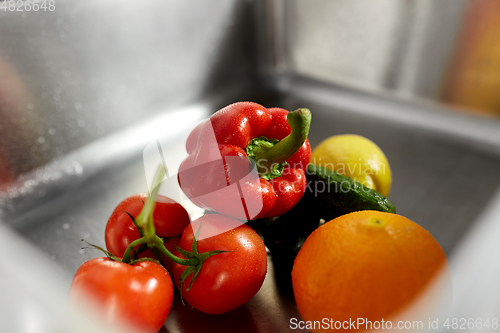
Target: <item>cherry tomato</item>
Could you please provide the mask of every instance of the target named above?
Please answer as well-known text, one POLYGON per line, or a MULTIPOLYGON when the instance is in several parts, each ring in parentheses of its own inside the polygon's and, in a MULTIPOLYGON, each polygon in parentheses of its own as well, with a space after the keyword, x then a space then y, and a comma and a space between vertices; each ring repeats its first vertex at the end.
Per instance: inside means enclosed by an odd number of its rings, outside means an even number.
MULTIPOLYGON (((126 198, 115 209, 108 220, 105 231, 105 241, 107 250, 116 256, 122 257, 126 249, 131 242, 141 237, 128 213, 135 218, 140 214, 148 195, 143 193, 126 198)), ((177 236, 181 234, 190 221, 189 215, 183 206, 171 199, 161 195, 157 195, 157 202, 153 214, 153 219, 157 236, 167 238, 177 236)), ((179 239, 172 239, 164 243, 167 249, 172 252, 175 250, 174 244, 178 243, 179 239)), ((138 257, 142 258, 145 257, 156 258, 150 250, 147 250, 138 257)), ((167 269, 171 272, 172 261, 163 255, 167 269)))
MULTIPOLYGON (((189 304, 200 311, 210 314, 221 314, 232 310, 242 305, 252 298, 259 290, 264 280, 267 270, 267 255, 263 241, 254 230, 239 221, 232 218, 217 214, 206 214, 203 218, 197 245, 199 253, 216 250, 232 251, 214 255, 205 260, 201 270, 195 279, 190 290, 186 290, 191 282, 192 274, 183 282, 182 295, 189 304), (235 228, 218 235, 218 229, 227 230, 228 225, 235 228)), ((191 251, 194 237, 193 228, 197 230, 201 220, 201 217, 188 225, 181 236, 179 247, 184 250, 191 251)), ((173 262, 174 282, 179 286, 180 277, 186 267, 173 262)), ((183 258, 177 250, 176 255, 183 258)))
POLYGON ((70 290, 70 300, 75 303, 82 297, 88 297, 95 302, 104 318, 110 324, 120 323, 130 325, 142 332, 158 332, 169 314, 173 298, 173 283, 168 273, 162 266, 150 261, 144 261, 131 265, 106 258, 95 258, 85 262, 76 272, 70 290))

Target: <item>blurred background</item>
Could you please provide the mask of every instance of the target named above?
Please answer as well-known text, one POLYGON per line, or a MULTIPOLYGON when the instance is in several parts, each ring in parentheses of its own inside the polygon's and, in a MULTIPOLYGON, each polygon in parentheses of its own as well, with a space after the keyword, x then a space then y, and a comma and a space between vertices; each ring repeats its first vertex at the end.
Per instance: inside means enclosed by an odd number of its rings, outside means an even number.
POLYGON ((500 4, 493 0, 445 0, 441 1, 423 0, 383 0, 375 2, 359 0, 350 1, 344 0, 280 1, 267 1, 268 9, 273 10, 274 35, 268 45, 274 52, 268 55, 277 72, 292 72, 347 86, 376 91, 388 91, 400 97, 424 99, 452 106, 458 110, 499 117, 500 111, 498 90, 499 78, 499 48, 497 23, 500 11, 500 4))
POLYGON ((372 90, 389 90, 400 96, 427 99, 486 114, 499 116, 498 95, 498 62, 499 56, 497 26, 500 5, 498 1, 484 0, 471 1, 385 0, 375 2, 359 1, 328 1, 314 0, 310 2, 296 1, 291 5, 288 26, 288 40, 284 41, 289 59, 277 59, 279 67, 303 74, 334 82, 372 90))
POLYGON ((179 1, 119 2, 109 0, 88 2, 59 1, 54 10, 11 12, 4 0, 0 16, 1 39, 0 44, 0 180, 2 184, 92 141, 165 108, 171 108, 223 92, 258 91, 264 79, 275 75, 294 74, 360 90, 391 94, 400 98, 425 100, 449 106, 457 111, 498 118, 500 114, 500 58, 499 27, 500 3, 494 0, 381 0, 376 2, 363 0, 297 0, 219 1, 209 5, 200 0, 185 4, 179 1))
MULTIPOLYGON (((400 213, 420 223, 434 235, 448 255, 466 252, 460 242, 481 225, 487 206, 499 206, 494 197, 500 182, 500 0, 226 0, 210 1, 56 0, 50 9, 35 11, 23 1, 20 10, 12 11, 8 1, 0 1, 0 228, 0 235, 16 241, 0 245, 4 254, 19 247, 19 261, 0 260, 0 282, 17 283, 20 290, 37 281, 17 278, 31 270, 30 261, 45 260, 55 268, 40 274, 46 282, 62 276, 63 282, 48 284, 40 295, 40 288, 27 288, 20 309, 36 295, 39 306, 30 317, 35 324, 43 311, 57 313, 57 306, 45 307, 48 297, 58 297, 62 305, 73 273, 84 260, 97 255, 80 251, 80 238, 102 245, 104 222, 120 199, 146 189, 142 161, 142 150, 156 136, 171 139, 173 151, 183 151, 182 139, 196 121, 237 100, 252 100, 267 106, 280 106, 290 109, 306 106, 312 109, 314 117, 310 138, 313 146, 332 134, 351 133, 366 135, 385 151, 395 175, 391 198, 400 213), (22 237, 11 236, 12 230, 22 237)), ((277 317, 286 320, 297 312, 287 302, 277 317)), ((276 306, 259 300, 260 313, 274 313, 276 306)), ((4 303, 0 308, 14 322, 13 308, 4 303)), ((261 332, 272 326, 273 318, 259 321, 261 332)), ((470 276, 470 280, 462 279, 459 285, 467 286, 478 277, 470 276)), ((14 329, 10 331, 43 331, 45 326, 32 324, 39 330, 14 329)), ((477 256, 456 266, 464 270, 477 256)), ((491 225, 500 218, 490 214, 486 218, 491 225)), ((476 248, 483 240, 476 237, 470 248, 476 248)), ((472 307, 466 292, 459 298, 472 307)), ((175 315, 167 326, 176 331, 175 315)), ((484 252, 493 253, 494 240, 484 252)), ((287 327, 274 326, 273 333, 287 327)), ((488 292, 473 292, 488 298, 488 292)), ((491 301, 477 300, 486 304, 499 304, 491 301)), ((500 276, 494 268, 491 276, 500 276)))

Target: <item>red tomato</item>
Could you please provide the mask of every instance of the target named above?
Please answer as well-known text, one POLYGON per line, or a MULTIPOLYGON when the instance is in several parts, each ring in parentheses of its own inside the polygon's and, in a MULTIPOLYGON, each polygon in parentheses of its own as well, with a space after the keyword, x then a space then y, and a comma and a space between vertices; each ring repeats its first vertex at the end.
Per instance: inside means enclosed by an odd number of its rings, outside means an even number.
MULTIPOLYGON (((126 249, 131 242, 141 237, 127 212, 135 218, 140 214, 148 195, 143 193, 126 198, 115 209, 111 215, 107 223, 105 233, 105 241, 107 250, 118 257, 122 257, 126 249)), ((161 195, 157 195, 157 202, 153 213, 153 217, 156 233, 160 237, 171 237, 180 235, 190 222, 189 215, 183 206, 171 199, 161 195)), ((172 253, 175 249, 174 244, 178 244, 178 239, 165 242, 165 245, 172 253)), ((156 258, 149 249, 138 256, 141 258, 145 257, 156 258)), ((171 270, 172 261, 163 255, 167 269, 171 270)))
MULTIPOLYGON (((203 218, 197 246, 199 253, 216 250, 234 251, 214 255, 206 259, 190 290, 186 290, 191 281, 192 275, 185 279, 181 295, 188 301, 190 305, 203 312, 210 314, 221 314, 232 310, 242 305, 252 298, 259 290, 264 280, 267 270, 267 255, 264 243, 255 231, 239 221, 232 218, 216 214, 206 214, 203 218), (237 226, 235 228, 217 235, 217 229, 227 230, 226 225, 237 226), (214 234, 215 236, 203 238, 214 234)), ((194 221, 184 230, 178 247, 191 252, 194 237, 193 228, 198 229, 201 218, 194 221)), ((174 281, 178 285, 180 277, 186 267, 173 262, 174 281)), ((183 258, 177 251, 176 255, 183 258)))
POLYGON ((88 297, 95 302, 104 318, 108 323, 113 324, 121 323, 130 325, 142 332, 158 332, 169 314, 173 298, 173 283, 168 273, 162 266, 150 261, 144 261, 131 265, 111 260, 107 258, 95 258, 85 262, 76 272, 70 290, 70 300, 75 302, 81 297, 88 297))

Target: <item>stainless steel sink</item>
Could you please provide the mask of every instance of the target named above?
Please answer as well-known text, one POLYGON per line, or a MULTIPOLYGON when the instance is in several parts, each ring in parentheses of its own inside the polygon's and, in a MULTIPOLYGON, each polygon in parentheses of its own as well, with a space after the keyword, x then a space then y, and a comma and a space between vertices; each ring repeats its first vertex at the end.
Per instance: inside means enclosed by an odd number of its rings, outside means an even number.
POLYGON ((398 99, 365 94, 354 91, 332 92, 336 88, 322 82, 296 76, 280 80, 287 80, 286 88, 280 93, 279 84, 275 84, 275 103, 291 110, 300 107, 309 107, 313 112, 313 122, 309 138, 313 147, 331 135, 353 133, 368 137, 378 144, 388 157, 393 175, 393 186, 389 197, 395 205, 398 213, 416 221, 434 235, 447 254, 451 254, 460 241, 500 187, 500 128, 497 120, 479 119, 434 105, 423 105, 398 99), (343 97, 355 101, 351 106, 342 102, 343 97))
MULTIPOLYGON (((280 21, 291 9, 281 1, 228 1, 208 4, 200 0, 188 5, 181 1, 153 1, 146 4, 130 1, 56 2, 57 10, 50 13, 30 12, 23 16, 0 11, 0 27, 7 43, 0 44, 0 72, 12 88, 21 99, 1 108, 0 158, 8 160, 8 176, 0 186, 0 291, 0 329, 11 332, 47 332, 92 330, 82 314, 61 315, 72 275, 83 262, 100 254, 92 250, 83 250, 82 238, 91 243, 103 245, 105 223, 114 208, 124 197, 147 190, 142 153, 146 145, 156 138, 162 139, 173 151, 182 152, 186 135, 195 124, 221 107, 239 100, 251 100, 266 106, 279 106, 291 110, 306 106, 314 114, 309 140, 313 147, 332 134, 354 133, 368 137, 380 146, 389 159, 393 175, 393 186, 390 196, 398 212, 423 226, 434 236, 452 261, 452 274, 457 286, 462 287, 474 277, 464 275, 463 268, 472 262, 486 264, 497 278, 500 261, 489 254, 496 245, 491 240, 497 234, 500 217, 486 208, 500 205, 495 196, 500 187, 500 121, 459 112, 437 103, 399 96, 386 90, 366 89, 315 76, 293 65, 299 49, 290 47, 290 37, 280 21), (476 253, 472 258, 463 253, 476 253)), ((163 330, 169 332, 215 331, 220 332, 289 332, 290 318, 300 318, 291 295, 278 289, 270 256, 268 275, 261 291, 245 306, 222 316, 209 316, 181 304, 178 298, 163 330)), ((495 305, 486 291, 492 288, 490 279, 485 279, 484 288, 473 293, 485 296, 475 302, 495 305)), ((457 298, 464 304, 473 296, 460 288, 457 298)), ((455 314, 466 315, 471 307, 454 307, 455 314)), ((0 100, 5 101, 11 90, 0 89, 0 100)))

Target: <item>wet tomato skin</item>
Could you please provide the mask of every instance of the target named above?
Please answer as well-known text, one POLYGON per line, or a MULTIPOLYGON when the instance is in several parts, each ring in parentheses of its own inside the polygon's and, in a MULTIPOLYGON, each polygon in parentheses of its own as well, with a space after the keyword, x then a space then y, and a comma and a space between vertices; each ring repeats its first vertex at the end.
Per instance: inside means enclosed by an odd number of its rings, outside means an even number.
POLYGON ((104 320, 110 324, 130 325, 141 332, 158 332, 163 325, 170 311, 173 297, 173 286, 171 278, 167 271, 160 265, 154 262, 148 261, 139 262, 132 265, 115 261, 103 257, 88 260, 77 269, 70 290, 70 302, 78 302, 82 297, 86 297, 99 308, 99 313, 102 314, 104 320))
MULTIPOLYGON (((105 231, 105 241, 107 250, 117 256, 122 257, 126 249, 131 242, 141 237, 128 213, 136 219, 142 209, 147 198, 147 193, 142 193, 124 199, 115 209, 108 220, 105 231)), ((167 197, 158 194, 157 200, 153 214, 153 219, 157 235, 164 238, 169 238, 179 236, 190 222, 189 215, 182 205, 167 197)), ((166 241, 165 245, 172 254, 175 249, 174 244, 178 244, 179 238, 166 241)), ((152 258, 156 258, 150 250, 146 250, 138 258, 148 257, 152 258)), ((163 255, 163 257, 166 267, 171 273, 172 261, 163 255)))
MULTIPOLYGON (((248 301, 258 292, 262 285, 267 271, 267 255, 263 241, 253 229, 232 218, 216 214, 208 214, 204 216, 197 247, 199 253, 215 250, 232 251, 211 256, 204 263, 190 290, 185 290, 191 281, 192 275, 185 280, 182 295, 189 304, 200 311, 210 314, 221 314, 232 310, 242 305, 248 301), (204 228, 215 230, 219 224, 223 225, 228 223, 240 226, 223 233, 207 238, 203 238, 204 228)), ((194 239, 193 228, 198 228, 200 219, 192 222, 183 232, 179 245, 181 249, 191 251, 193 239, 194 239)), ((186 267, 173 263, 173 274, 175 283, 178 287, 180 276, 186 267)), ((176 250, 176 256, 182 257, 176 250)))

